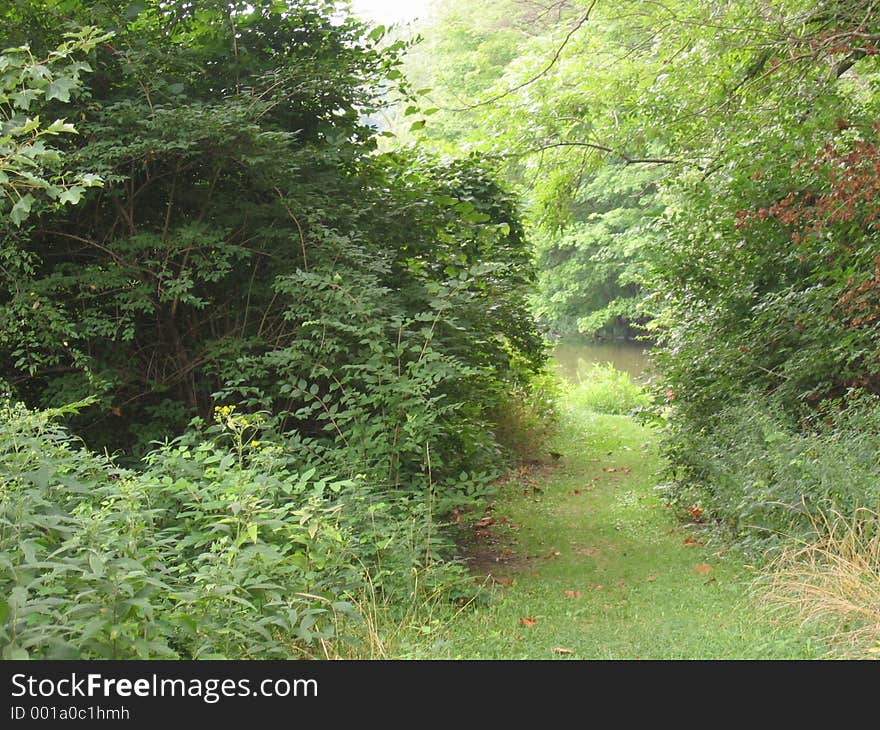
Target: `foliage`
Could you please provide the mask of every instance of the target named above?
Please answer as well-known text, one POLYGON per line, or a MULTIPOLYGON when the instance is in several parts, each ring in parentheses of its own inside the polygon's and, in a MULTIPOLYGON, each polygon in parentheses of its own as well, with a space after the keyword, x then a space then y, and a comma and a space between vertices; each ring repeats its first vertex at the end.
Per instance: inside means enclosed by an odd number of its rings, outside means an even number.
POLYGON ((578 332, 596 336, 619 338, 630 336, 647 320, 640 307, 645 266, 645 253, 653 243, 655 233, 650 224, 650 219, 660 211, 655 187, 656 171, 646 168, 631 168, 619 165, 609 165, 597 171, 579 190, 570 206, 570 223, 535 236, 539 274, 537 295, 534 302, 536 316, 558 334, 578 332))
POLYGON ((100 185, 100 178, 90 173, 70 174, 63 170, 61 154, 51 143, 51 138, 76 132, 74 125, 59 117, 48 124, 37 114, 30 116, 32 107, 52 111, 55 105, 68 103, 81 86, 80 75, 92 70, 87 62, 74 59, 112 37, 93 28, 85 28, 79 31, 65 33, 66 40, 43 57, 36 57, 28 45, 7 48, 0 55, 0 172, 0 219, 3 230, 11 224, 19 228, 39 203, 54 202, 60 205, 78 202, 86 188, 100 185))
MULTIPOLYGON (((431 102, 442 110, 430 118, 426 135, 466 141, 503 163, 508 176, 529 199, 529 220, 538 232, 541 292, 534 302, 541 317, 556 328, 608 333, 630 322, 646 323, 658 341, 659 391, 672 413, 666 443, 674 465, 679 499, 703 503, 741 538, 782 527, 797 510, 833 505, 848 511, 874 499, 873 461, 858 449, 842 456, 835 444, 873 438, 878 379, 876 226, 878 77, 877 15, 869 1, 706 4, 687 0, 663 4, 628 2, 611 6, 580 0, 559 4, 524 31, 513 3, 487 17, 468 60, 510 31, 519 32, 517 53, 496 55, 483 74, 458 87, 439 73, 431 102), (818 451, 806 472, 784 460, 807 446, 818 451), (839 457, 858 479, 832 467, 839 457), (764 430, 785 435, 779 442, 764 440, 764 430), (854 387, 869 395, 855 399, 844 397, 854 387)), ((448 16, 441 15, 436 31, 456 47, 456 3, 448 16)))
MULTIPOLYGON (((433 471, 433 479, 488 469, 496 458, 485 413, 503 398, 508 381, 523 382, 542 360, 542 345, 522 300, 534 274, 513 202, 472 159, 441 165, 409 155, 375 155, 376 133, 368 118, 381 102, 384 80, 397 68, 398 43, 379 51, 379 37, 351 19, 334 19, 329 3, 299 3, 280 16, 277 2, 234 5, 143 4, 134 18, 119 3, 102 6, 116 37, 99 48, 88 97, 77 109, 85 139, 68 153, 75 165, 100 173, 107 183, 100 193, 86 195, 74 212, 41 215, 27 241, 8 242, 0 332, 0 362, 17 395, 33 405, 50 406, 94 393, 99 398, 72 423, 91 445, 142 456, 151 441, 180 431, 194 414, 207 418, 217 403, 242 401, 251 409, 269 410, 279 430, 299 433, 316 453, 350 474, 380 474, 394 487, 433 471)), ((70 6, 91 19, 88 5, 70 6)))
MULTIPOLYGON (((399 71, 402 42, 384 44, 382 29, 368 29, 326 0, 235 2, 32 2, 0 7, 0 42, 31 48, 5 55, 27 72, 33 59, 50 58, 55 66, 33 84, 30 113, 49 119, 62 100, 79 133, 59 142, 42 174, 49 185, 70 186, 54 197, 77 206, 33 205, 27 225, 0 238, 0 378, 9 401, 0 418, 0 542, 5 656, 109 658, 278 658, 315 653, 314 646, 358 619, 352 605, 369 588, 401 618, 426 595, 449 600, 468 596, 442 518, 485 495, 509 455, 497 440, 504 411, 531 394, 530 378, 544 367, 545 349, 525 300, 535 275, 516 202, 478 157, 441 161, 413 151, 379 154, 375 119, 395 82, 405 99, 409 93, 399 71), (66 29, 78 23, 113 32, 85 31, 54 52, 66 29), (77 94, 50 91, 59 78, 69 91, 87 70, 77 94), (88 52, 88 63, 67 57, 88 52)), ((544 404, 521 427, 538 429, 544 404)))
POLYGON ((236 415, 232 408, 218 411, 217 423, 201 439, 189 434, 149 454, 142 470, 126 470, 84 449, 53 421, 62 411, 29 411, 20 405, 5 405, 0 420, 0 483, 3 489, 0 552, 2 556, 0 635, 4 658, 282 658, 312 650, 311 645, 333 636, 342 615, 358 618, 348 596, 357 595, 367 578, 386 600, 403 605, 415 599, 411 578, 415 570, 433 591, 456 582, 455 565, 441 563, 450 546, 439 537, 425 537, 434 529, 430 515, 360 479, 342 480, 320 475, 314 468, 300 470, 282 444, 257 440, 253 418, 236 415))
POLYGON ((651 398, 642 385, 635 382, 628 373, 615 369, 611 363, 593 363, 578 369, 578 383, 567 386, 566 399, 572 408, 607 414, 627 414, 640 409, 647 409, 651 404, 651 398))

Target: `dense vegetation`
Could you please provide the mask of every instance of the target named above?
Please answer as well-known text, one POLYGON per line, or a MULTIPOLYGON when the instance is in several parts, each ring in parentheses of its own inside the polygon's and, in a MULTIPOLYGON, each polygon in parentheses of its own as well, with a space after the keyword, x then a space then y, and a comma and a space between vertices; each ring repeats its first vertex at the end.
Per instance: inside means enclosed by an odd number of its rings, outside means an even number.
POLYGON ((543 366, 544 348, 524 301, 534 275, 515 204, 473 157, 440 163, 414 153, 378 154, 374 114, 387 99, 402 49, 325 2, 32 2, 5 4, 2 17, 4 149, 0 283, 0 365, 7 402, 0 420, 2 639, 6 657, 288 656, 331 634, 364 586, 404 605, 417 591, 455 584, 441 518, 483 491, 507 453, 494 434, 514 430, 530 376, 543 366))
POLYGON ((465 0, 444 0, 422 28, 423 42, 359 23, 330 1, 15 0, 0 8, 0 483, 0 642, 4 657, 282 657, 314 654, 360 635, 364 596, 403 616, 426 595, 452 602, 469 594, 448 531, 512 457, 534 458, 553 407, 542 334, 585 333, 603 337, 651 336, 658 368, 653 405, 634 384, 599 366, 570 398, 608 413, 637 412, 662 424, 670 477, 666 498, 738 542, 760 549, 811 529, 832 509, 857 522, 880 502, 880 207, 880 14, 869 0, 730 0, 499 2, 477 10, 465 0))
POLYGON ((876 507, 880 498, 877 293, 878 102, 880 19, 873 4, 862 0, 742 2, 607 3, 574 1, 549 4, 504 3, 471 24, 463 2, 444 3, 425 57, 410 62, 416 77, 445 52, 464 67, 439 75, 429 97, 438 112, 424 135, 432 144, 467 144, 496 160, 528 202, 528 227, 538 244, 541 269, 537 311, 552 329, 607 333, 611 314, 647 328, 657 343, 658 397, 667 415, 666 446, 674 471, 672 494, 685 505, 698 503, 740 540, 761 542, 793 527, 811 529, 810 515, 832 507, 850 515, 859 506, 876 507))

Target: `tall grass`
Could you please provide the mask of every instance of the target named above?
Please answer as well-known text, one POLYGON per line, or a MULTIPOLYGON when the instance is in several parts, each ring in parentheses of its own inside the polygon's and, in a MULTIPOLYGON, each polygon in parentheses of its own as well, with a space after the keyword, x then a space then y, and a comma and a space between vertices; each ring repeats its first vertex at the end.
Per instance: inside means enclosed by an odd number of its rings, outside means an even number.
POLYGON ((805 624, 812 624, 821 632, 829 635, 844 652, 859 654, 870 652, 880 657, 880 514, 874 510, 859 509, 850 517, 836 512, 819 514, 813 518, 814 533, 811 538, 798 540, 780 548, 759 583, 759 591, 767 591, 773 607, 785 617, 793 616, 805 624))

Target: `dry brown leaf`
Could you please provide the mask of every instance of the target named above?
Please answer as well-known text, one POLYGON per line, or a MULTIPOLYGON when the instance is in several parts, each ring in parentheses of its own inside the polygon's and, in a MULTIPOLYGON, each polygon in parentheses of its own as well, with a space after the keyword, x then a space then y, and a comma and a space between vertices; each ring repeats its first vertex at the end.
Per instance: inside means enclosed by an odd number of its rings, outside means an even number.
POLYGON ((600 584, 598 584, 593 587, 596 590, 600 590, 604 589, 604 585, 600 584))
POLYGON ((504 577, 493 577, 493 581, 497 584, 505 586, 512 586, 514 581, 510 578, 504 577))
POLYGON ((579 489, 574 489, 573 492, 574 496, 575 494, 576 496, 581 494, 581 490, 579 489))
POLYGON ((570 655, 574 654, 574 651, 569 649, 560 647, 553 648, 554 653, 561 655, 570 655))
POLYGON ((564 595, 570 598, 577 599, 582 597, 582 592, 578 590, 563 590, 564 595))
POLYGON ((694 569, 696 573, 701 574, 709 574, 712 570, 712 566, 708 564, 697 564, 694 569))
POLYGON ((684 545, 688 547, 702 546, 704 543, 689 535, 684 540, 684 545))
POLYGON ((523 617, 519 619, 519 623, 523 626, 527 628, 531 628, 535 626, 537 622, 537 619, 529 617, 523 617))
POLYGON ((559 551, 551 551, 546 557, 546 559, 551 559, 556 558, 561 556, 561 552, 559 551))
POLYGON ((485 517, 473 523, 473 527, 477 529, 485 528, 490 526, 495 523, 495 519, 492 517, 485 517))
POLYGON ((656 576, 653 575, 649 575, 646 580, 652 583, 656 581, 656 576))
POLYGON ((599 553, 598 549, 592 548, 577 547, 573 550, 576 554, 588 557, 597 557, 599 553))

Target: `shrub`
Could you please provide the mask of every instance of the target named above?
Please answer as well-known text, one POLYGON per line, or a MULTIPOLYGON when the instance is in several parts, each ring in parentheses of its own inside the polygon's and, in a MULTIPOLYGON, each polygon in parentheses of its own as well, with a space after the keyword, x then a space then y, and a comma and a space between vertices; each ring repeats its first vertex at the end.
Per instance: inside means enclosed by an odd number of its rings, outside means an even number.
POLYGON ((611 363, 593 363, 581 368, 578 373, 578 384, 570 386, 571 402, 575 407, 608 414, 627 414, 637 409, 649 408, 652 399, 642 386, 635 382, 628 373, 615 369, 611 363))
POLYGON ((859 508, 880 505, 880 402, 877 397, 852 392, 845 398, 829 402, 811 418, 796 420, 781 406, 754 393, 752 397, 726 407, 700 424, 682 420, 674 422, 666 444, 675 461, 677 481, 671 493, 680 504, 699 503, 737 538, 748 544, 763 544, 789 534, 810 534, 813 519, 822 511, 831 510, 852 516, 859 508))
POLYGON ((450 546, 436 530, 429 497, 422 502, 411 494, 388 494, 360 479, 337 479, 306 467, 280 443, 261 442, 250 418, 222 409, 218 423, 202 432, 192 431, 150 453, 142 471, 118 469, 109 458, 88 452, 52 421, 64 411, 30 411, 19 405, 4 405, 0 414, 0 594, 0 644, 4 658, 283 658, 312 651, 309 647, 331 637, 342 613, 356 618, 349 596, 360 594, 367 583, 403 605, 413 598, 415 574, 426 591, 440 591, 460 574, 454 563, 444 562, 450 546))

